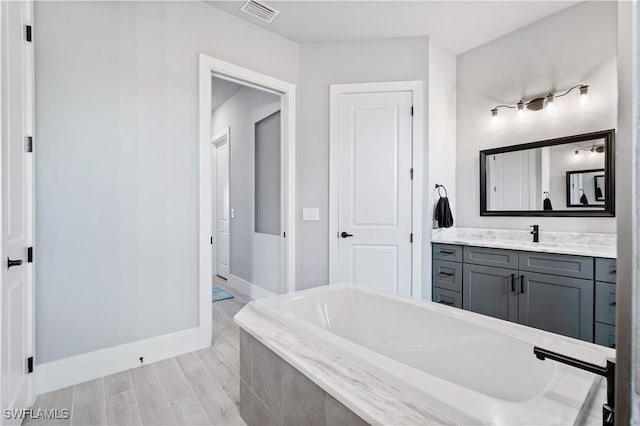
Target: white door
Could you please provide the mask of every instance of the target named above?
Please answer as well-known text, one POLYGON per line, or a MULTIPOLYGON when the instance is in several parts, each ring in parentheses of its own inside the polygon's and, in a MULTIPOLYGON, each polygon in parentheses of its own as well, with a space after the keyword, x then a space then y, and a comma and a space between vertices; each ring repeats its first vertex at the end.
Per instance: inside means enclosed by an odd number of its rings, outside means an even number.
POLYGON ((215 253, 216 274, 223 278, 228 279, 229 275, 229 214, 229 138, 228 133, 222 138, 214 141, 215 159, 215 171, 216 175, 215 196, 216 221, 215 226, 215 253))
MULTIPOLYGON (((32 134, 33 103, 33 53, 32 44, 26 40, 27 33, 26 26, 31 24, 32 11, 30 2, 22 1, 0 2, 2 55, 1 78, 2 119, 1 124, 2 145, 1 150, 2 163, 1 184, 2 198, 1 223, 1 264, 0 268, 1 304, 0 399, 3 410, 25 408, 33 404, 31 376, 27 374, 27 358, 33 355, 34 347, 33 278, 33 263, 29 262, 27 252, 33 241, 33 154, 28 152, 29 138, 32 134)), ((5 419, 6 412, 2 412, 0 423, 16 423, 15 419, 5 419)))
POLYGON ((345 281, 403 295, 411 295, 412 171, 412 92, 385 92, 374 93, 341 94, 339 101, 339 121, 338 125, 339 153, 338 201, 339 205, 338 230, 338 281, 345 281))

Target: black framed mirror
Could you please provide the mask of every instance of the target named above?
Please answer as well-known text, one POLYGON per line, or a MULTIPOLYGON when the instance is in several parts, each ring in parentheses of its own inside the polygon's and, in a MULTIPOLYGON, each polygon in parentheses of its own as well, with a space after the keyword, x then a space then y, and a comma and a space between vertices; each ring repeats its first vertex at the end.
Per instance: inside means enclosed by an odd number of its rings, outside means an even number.
POLYGON ((615 188, 614 149, 615 129, 601 131, 480 151, 480 216, 540 216, 575 217, 596 216, 611 217, 615 216, 615 188))

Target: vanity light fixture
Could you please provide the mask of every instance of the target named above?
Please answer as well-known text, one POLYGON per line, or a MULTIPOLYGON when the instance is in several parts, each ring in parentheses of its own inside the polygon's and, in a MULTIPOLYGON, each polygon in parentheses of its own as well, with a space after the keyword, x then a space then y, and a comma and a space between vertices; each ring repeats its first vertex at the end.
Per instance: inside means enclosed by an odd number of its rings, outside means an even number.
POLYGON ((575 89, 579 89, 581 103, 585 103, 588 99, 589 85, 583 84, 579 84, 574 86, 562 93, 558 94, 549 92, 546 96, 532 99, 528 101, 521 100, 515 105, 506 105, 504 104, 495 106, 491 111, 493 117, 497 117, 499 108, 517 109, 519 114, 523 113, 525 108, 534 111, 538 111, 545 108, 552 109, 556 99, 567 95, 575 89))
POLYGON ((590 147, 582 147, 578 146, 574 153, 577 157, 579 155, 580 151, 590 152, 593 156, 597 153, 601 154, 604 153, 604 145, 593 145, 590 147))

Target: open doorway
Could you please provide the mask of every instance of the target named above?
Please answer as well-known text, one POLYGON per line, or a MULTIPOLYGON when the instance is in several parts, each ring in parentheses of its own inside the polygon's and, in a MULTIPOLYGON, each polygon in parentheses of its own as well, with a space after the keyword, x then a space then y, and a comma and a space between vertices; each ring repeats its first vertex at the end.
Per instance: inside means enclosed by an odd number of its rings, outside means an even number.
POLYGON ((212 142, 211 146, 213 254, 214 281, 237 288, 245 289, 250 286, 275 294, 283 293, 282 280, 283 246, 282 215, 281 118, 281 94, 212 76, 212 142))
POLYGON ((204 296, 204 279, 208 281, 206 293, 210 301, 212 284, 218 284, 253 298, 294 291, 295 263, 295 143, 295 86, 290 84, 201 54, 201 106, 201 143, 200 152, 201 160, 200 221, 202 230, 206 232, 206 247, 201 245, 201 276, 204 296))

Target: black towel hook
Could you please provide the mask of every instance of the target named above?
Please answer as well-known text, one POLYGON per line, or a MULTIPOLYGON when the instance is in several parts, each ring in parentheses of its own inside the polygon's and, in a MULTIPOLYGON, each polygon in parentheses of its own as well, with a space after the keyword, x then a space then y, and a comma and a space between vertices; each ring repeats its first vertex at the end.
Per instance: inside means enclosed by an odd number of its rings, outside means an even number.
POLYGON ((445 186, 440 184, 435 184, 435 188, 438 190, 438 194, 442 199, 442 195, 440 191, 440 188, 443 188, 445 192, 444 198, 445 197, 449 198, 448 197, 447 191, 445 186))

